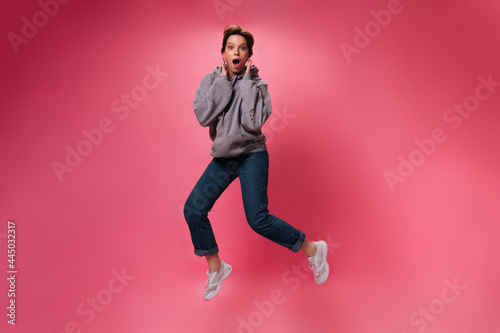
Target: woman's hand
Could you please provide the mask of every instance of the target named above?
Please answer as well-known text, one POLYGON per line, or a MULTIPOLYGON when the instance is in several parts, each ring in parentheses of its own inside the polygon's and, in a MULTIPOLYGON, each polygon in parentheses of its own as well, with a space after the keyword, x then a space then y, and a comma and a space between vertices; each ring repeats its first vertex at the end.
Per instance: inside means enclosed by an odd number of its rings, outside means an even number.
POLYGON ((252 59, 248 59, 247 64, 246 73, 250 73, 250 68, 252 64, 252 59))
POLYGON ((221 75, 225 76, 226 74, 227 76, 226 65, 224 57, 222 57, 221 62, 222 64, 221 75))

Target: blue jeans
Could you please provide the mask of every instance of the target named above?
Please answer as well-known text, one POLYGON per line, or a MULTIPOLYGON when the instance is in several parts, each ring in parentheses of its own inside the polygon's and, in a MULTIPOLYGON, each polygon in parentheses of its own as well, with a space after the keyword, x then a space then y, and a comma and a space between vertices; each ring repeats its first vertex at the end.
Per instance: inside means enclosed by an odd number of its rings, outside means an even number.
POLYGON ((239 177, 246 220, 254 231, 274 242, 290 249, 295 252, 299 251, 305 239, 305 234, 301 231, 296 229, 286 222, 274 216, 269 214, 267 193, 268 181, 269 155, 267 151, 261 151, 228 158, 214 158, 210 163, 190 194, 184 206, 184 215, 189 228, 196 255, 201 256, 215 254, 219 252, 215 237, 208 216, 215 202, 232 181, 239 177))

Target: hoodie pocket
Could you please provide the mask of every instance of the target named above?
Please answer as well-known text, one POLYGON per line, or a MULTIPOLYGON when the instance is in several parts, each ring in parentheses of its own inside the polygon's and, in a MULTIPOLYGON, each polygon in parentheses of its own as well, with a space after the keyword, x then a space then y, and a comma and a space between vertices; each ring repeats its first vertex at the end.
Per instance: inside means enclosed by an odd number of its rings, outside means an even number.
POLYGON ((255 131, 251 131, 247 129, 243 126, 241 126, 242 131, 241 133, 242 139, 247 140, 258 140, 262 135, 262 130, 255 131))

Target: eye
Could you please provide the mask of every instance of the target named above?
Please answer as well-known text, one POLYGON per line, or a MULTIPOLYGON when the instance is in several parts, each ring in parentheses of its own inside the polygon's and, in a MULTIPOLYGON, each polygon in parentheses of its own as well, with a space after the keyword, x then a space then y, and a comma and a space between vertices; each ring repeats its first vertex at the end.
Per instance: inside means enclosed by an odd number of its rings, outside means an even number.
POLYGON ((246 50, 246 47, 242 46, 244 47, 241 47, 242 50, 246 50))
POLYGON ((228 46, 228 49, 232 49, 233 47, 232 46, 228 46))

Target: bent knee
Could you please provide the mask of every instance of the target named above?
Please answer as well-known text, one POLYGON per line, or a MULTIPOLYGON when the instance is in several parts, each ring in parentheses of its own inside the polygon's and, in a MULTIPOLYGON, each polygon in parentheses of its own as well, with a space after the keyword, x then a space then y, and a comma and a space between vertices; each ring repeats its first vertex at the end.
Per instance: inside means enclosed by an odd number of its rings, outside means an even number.
POLYGON ((202 212, 198 209, 193 207, 189 202, 187 202, 185 203, 183 211, 184 216, 187 223, 189 224, 196 220, 199 220, 199 217, 202 216, 202 212))
POLYGON ((270 216, 267 212, 267 214, 262 213, 260 214, 256 214, 250 217, 247 217, 247 221, 250 226, 254 231, 258 232, 264 229, 268 226, 269 222, 269 218, 270 216))

